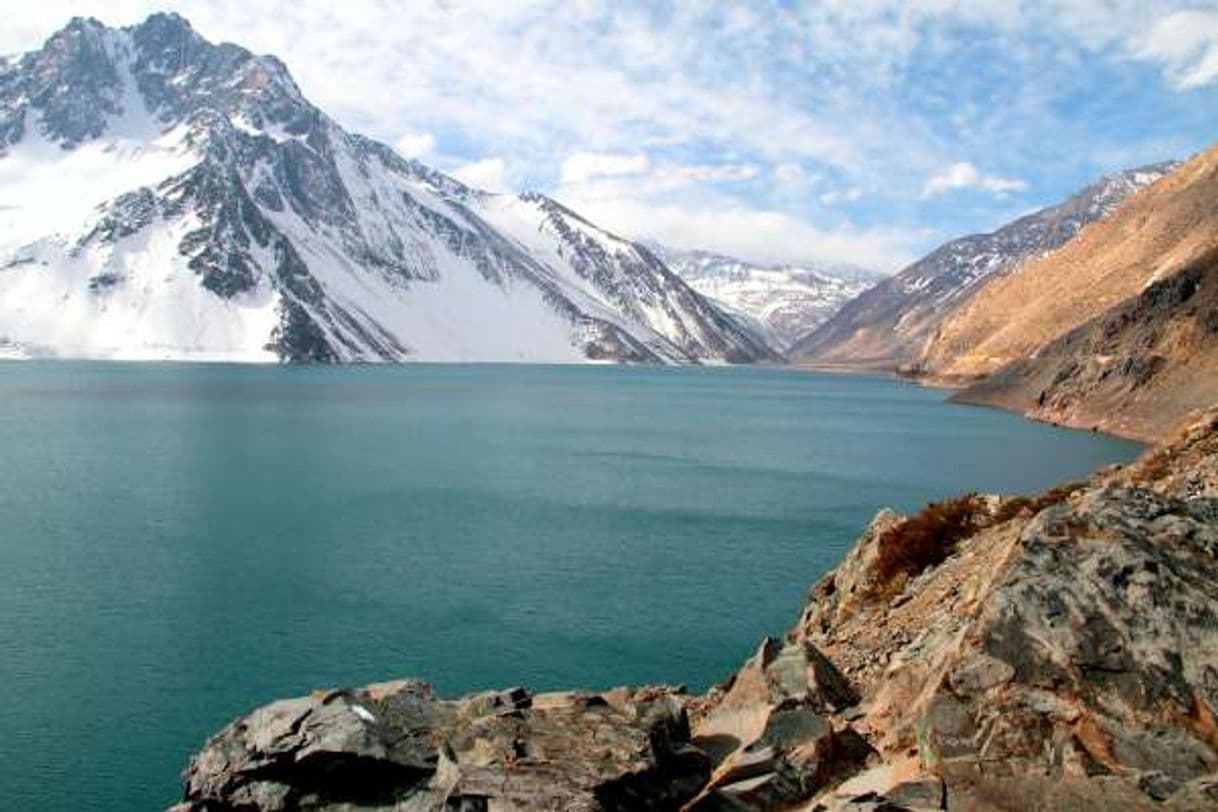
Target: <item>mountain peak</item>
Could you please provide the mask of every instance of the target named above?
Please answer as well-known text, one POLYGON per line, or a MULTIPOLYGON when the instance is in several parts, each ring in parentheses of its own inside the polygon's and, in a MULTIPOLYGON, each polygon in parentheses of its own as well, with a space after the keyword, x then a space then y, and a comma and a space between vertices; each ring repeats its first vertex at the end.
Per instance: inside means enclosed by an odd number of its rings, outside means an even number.
POLYGON ((151 13, 143 22, 134 27, 140 29, 167 32, 179 32, 188 31, 193 33, 194 29, 187 18, 173 11, 160 11, 151 13))
POLYGON ((0 88, 0 148, 20 140, 26 129, 35 126, 42 135, 68 149, 103 135, 122 136, 134 128, 158 132, 179 125, 226 119, 236 126, 303 137, 328 120, 304 98, 285 65, 275 57, 257 56, 236 44, 213 44, 197 33, 186 18, 174 13, 155 13, 142 22, 121 29, 108 27, 95 19, 76 18, 38 49, 7 65, 5 82, 0 88))
POLYGON ((59 34, 71 34, 94 33, 102 31, 107 28, 105 24, 95 17, 89 16, 74 16, 69 21, 60 31, 52 35, 52 39, 59 34))
POLYGON ((773 265, 753 263, 719 253, 704 250, 678 251, 653 241, 649 245, 687 284, 755 327, 775 346, 783 350, 830 317, 836 310, 871 286, 880 277, 874 272, 843 264, 773 265))
POLYGON ((160 13, 125 29, 108 28, 95 20, 76 20, 37 50, 6 66, 0 86, 0 161, 16 153, 30 170, 0 192, 0 302, 24 302, 19 313, 0 311, 10 342, 53 354, 117 357, 195 357, 297 361, 396 360, 605 360, 647 362, 748 361, 775 357, 759 338, 709 304, 652 256, 544 196, 518 198, 484 194, 343 128, 306 100, 281 61, 228 43, 210 44, 180 15, 160 13), (33 285, 45 301, 30 301, 22 285, 33 285))

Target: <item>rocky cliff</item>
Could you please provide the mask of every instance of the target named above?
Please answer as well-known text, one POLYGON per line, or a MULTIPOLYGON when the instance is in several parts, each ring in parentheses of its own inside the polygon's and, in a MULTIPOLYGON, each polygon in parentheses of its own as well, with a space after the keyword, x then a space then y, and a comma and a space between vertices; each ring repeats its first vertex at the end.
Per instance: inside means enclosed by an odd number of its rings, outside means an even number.
POLYGON ((1103 470, 1087 481, 1031 497, 965 496, 905 517, 882 511, 840 566, 817 584, 797 624, 781 639, 766 640, 738 672, 703 696, 688 696, 678 688, 618 689, 603 693, 533 694, 517 689, 450 700, 438 699, 424 683, 404 681, 277 702, 236 721, 211 739, 188 766, 182 810, 628 810, 891 810, 914 809, 1061 810, 1218 809, 1218 437, 1218 410, 1198 416, 1171 440, 1129 467, 1103 470))
POLYGON ((953 397, 959 402, 998 406, 1023 412, 1034 419, 1078 427, 1086 427, 1146 441, 1164 435, 1183 413, 1218 402, 1218 252, 1212 252, 1185 266, 1180 272, 1151 284, 1142 292, 1024 358, 1011 363, 953 397))

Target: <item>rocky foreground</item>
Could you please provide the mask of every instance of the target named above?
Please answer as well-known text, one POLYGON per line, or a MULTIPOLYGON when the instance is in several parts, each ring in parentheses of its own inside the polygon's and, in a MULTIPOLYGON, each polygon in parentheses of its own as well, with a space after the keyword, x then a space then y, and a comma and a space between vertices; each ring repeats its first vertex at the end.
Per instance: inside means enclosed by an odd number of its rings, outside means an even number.
POLYGON ((782 640, 766 640, 737 673, 702 697, 665 687, 543 694, 514 689, 446 701, 421 682, 406 680, 276 702, 232 723, 190 760, 180 812, 210 810, 1003 810, 1218 810, 1218 432, 1217 409, 1196 419, 1170 441, 1131 466, 1100 471, 1089 481, 1028 498, 970 496, 934 505, 912 518, 881 511, 842 565, 816 585, 799 621, 782 640))

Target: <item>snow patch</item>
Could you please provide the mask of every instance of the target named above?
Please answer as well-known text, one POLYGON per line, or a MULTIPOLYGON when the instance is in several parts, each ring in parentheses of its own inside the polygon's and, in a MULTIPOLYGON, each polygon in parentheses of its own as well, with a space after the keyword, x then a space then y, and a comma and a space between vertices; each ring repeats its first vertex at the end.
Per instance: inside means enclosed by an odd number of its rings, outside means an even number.
POLYGON ((110 245, 92 245, 77 254, 66 250, 61 241, 45 240, 31 247, 26 261, 0 269, 0 333, 16 344, 50 347, 60 356, 133 360, 186 360, 272 362, 277 357, 265 347, 278 323, 278 295, 265 286, 227 301, 204 288, 177 248, 183 234, 198 224, 188 219, 175 224, 159 223, 110 245))
POLYGON ((78 233, 83 230, 99 205, 124 193, 155 184, 186 169, 199 159, 185 143, 186 128, 178 127, 147 142, 122 136, 108 136, 67 150, 42 135, 40 126, 34 126, 29 134, 0 159, 0 264, 21 246, 50 234, 78 233))

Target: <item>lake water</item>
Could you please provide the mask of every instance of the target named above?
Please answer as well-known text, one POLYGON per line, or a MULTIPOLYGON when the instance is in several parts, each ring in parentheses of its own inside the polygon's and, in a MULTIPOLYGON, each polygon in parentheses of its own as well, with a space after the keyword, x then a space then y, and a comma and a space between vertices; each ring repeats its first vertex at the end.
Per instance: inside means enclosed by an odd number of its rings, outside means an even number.
POLYGON ((320 688, 420 675, 448 694, 520 683, 536 689, 665 681, 701 689, 729 674, 766 634, 780 634, 794 621, 811 584, 838 561, 879 506, 908 508, 967 489, 1027 492, 1136 455, 1132 443, 1033 424, 1007 413, 943 404, 943 394, 878 378, 819 375, 783 370, 488 366, 296 368, 46 362, 0 364, 0 686, 0 810, 153 810, 177 799, 181 766, 209 733, 260 703, 320 688))

